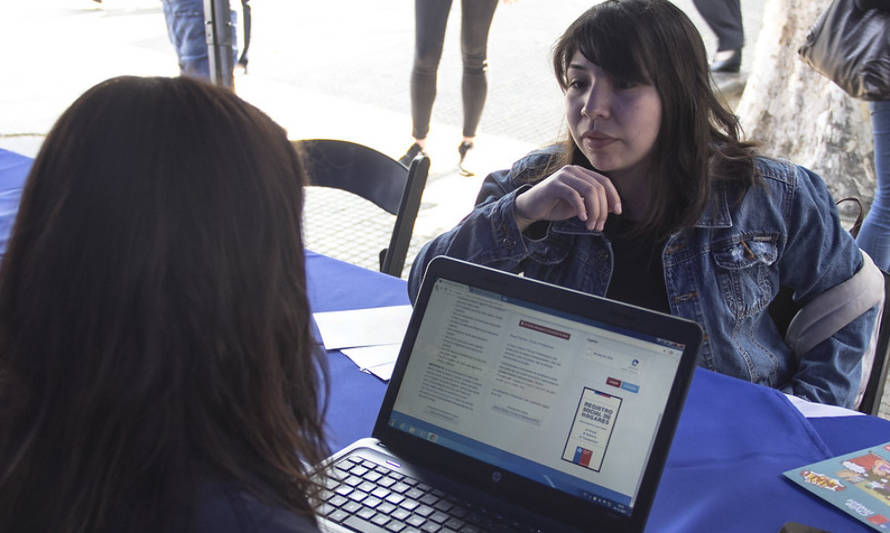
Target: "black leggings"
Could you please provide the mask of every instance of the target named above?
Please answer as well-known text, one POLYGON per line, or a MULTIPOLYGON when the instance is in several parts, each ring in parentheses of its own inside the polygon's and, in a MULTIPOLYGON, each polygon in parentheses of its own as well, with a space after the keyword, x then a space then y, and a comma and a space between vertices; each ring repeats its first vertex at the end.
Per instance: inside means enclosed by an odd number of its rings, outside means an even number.
POLYGON ((694 5, 705 21, 718 38, 718 51, 742 49, 744 42, 744 38, 740 0, 693 0, 694 5))
MULTIPOLYGON (((436 95, 437 71, 442 52, 448 15, 452 4, 452 0, 415 0, 415 55, 411 78, 411 106, 413 122, 413 138, 424 139, 429 131, 433 103, 436 95)), ((486 63, 488 34, 498 0, 462 0, 461 45, 463 64, 462 91, 464 116, 463 133, 464 137, 474 137, 482 112, 487 94, 486 63)))

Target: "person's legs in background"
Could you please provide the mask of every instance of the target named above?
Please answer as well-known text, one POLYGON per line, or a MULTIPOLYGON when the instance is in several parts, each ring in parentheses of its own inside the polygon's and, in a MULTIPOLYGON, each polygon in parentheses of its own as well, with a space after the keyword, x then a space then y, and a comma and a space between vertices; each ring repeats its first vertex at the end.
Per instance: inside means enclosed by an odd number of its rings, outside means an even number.
POLYGON ((399 160, 407 167, 417 154, 423 151, 426 138, 429 131, 433 104, 436 96, 437 72, 442 52, 448 15, 452 4, 452 0, 415 0, 415 51, 410 83, 412 125, 412 135, 415 141, 399 160))
POLYGON ((876 187, 873 202, 857 237, 857 243, 861 249, 870 255, 876 265, 883 270, 890 270, 890 101, 869 102, 872 122, 874 143, 874 159, 876 175, 876 187))
POLYGON ((487 95, 487 80, 486 76, 487 44, 491 23, 499 0, 462 0, 461 45, 463 65, 462 88, 463 110, 463 139, 458 148, 461 166, 461 173, 468 176, 474 174, 462 167, 467 151, 474 147, 473 143, 487 95))
MULTIPOLYGON (((181 75, 206 79, 210 78, 208 53, 204 27, 204 0, 162 0, 163 8, 168 31, 168 36, 176 51, 181 75)), ((234 28, 237 20, 236 11, 231 10, 231 21, 234 28)), ((237 60, 237 43, 233 41, 233 55, 237 60)))
POLYGON ((744 36, 740 0, 692 0, 696 8, 718 39, 717 53, 711 66, 712 72, 739 72, 741 63, 741 51, 744 44, 744 36))
POLYGON ((163 8, 170 40, 176 51, 181 74, 194 77, 209 79, 209 66, 207 49, 204 32, 204 23, 203 0, 163 0, 163 8))

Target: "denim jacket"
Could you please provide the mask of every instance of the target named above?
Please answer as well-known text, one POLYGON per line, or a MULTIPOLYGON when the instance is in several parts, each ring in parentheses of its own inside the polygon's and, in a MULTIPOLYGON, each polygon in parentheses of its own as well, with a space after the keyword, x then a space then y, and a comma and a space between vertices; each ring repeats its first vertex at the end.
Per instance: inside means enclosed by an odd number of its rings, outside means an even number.
MULTIPOLYGON (((862 264, 862 256, 852 237, 842 228, 831 197, 823 181, 811 171, 787 162, 757 157, 754 167, 762 182, 738 194, 727 184, 715 184, 711 200, 696 225, 671 234, 664 246, 662 260, 670 314, 697 321, 706 333, 698 364, 712 370, 782 390, 812 401, 851 407, 860 381, 860 360, 870 340, 878 308, 871 309, 801 356, 793 354, 767 311, 781 286, 793 288, 795 302, 801 305, 854 275, 862 264)), ((536 240, 519 231, 514 216, 516 196, 528 188, 527 177, 547 161, 551 150, 545 149, 526 156, 509 169, 492 173, 485 179, 474 210, 450 231, 425 244, 412 266, 408 289, 413 301, 427 263, 438 254, 451 256, 598 295, 605 295, 611 278, 613 261, 610 242, 599 232, 588 230, 578 218, 548 223, 546 234, 536 240)))

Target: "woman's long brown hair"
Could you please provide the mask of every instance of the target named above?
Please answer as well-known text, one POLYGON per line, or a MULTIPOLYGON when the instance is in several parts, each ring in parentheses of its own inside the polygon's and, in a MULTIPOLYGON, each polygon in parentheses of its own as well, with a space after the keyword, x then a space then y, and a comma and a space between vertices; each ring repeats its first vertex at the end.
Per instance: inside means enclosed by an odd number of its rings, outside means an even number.
POLYGON ((188 78, 121 78, 111 79, 90 89, 61 116, 46 140, 29 174, 8 250, 0 267, 0 530, 13 532, 188 531, 200 483, 236 483, 262 500, 310 517, 313 488, 306 466, 325 458, 322 400, 328 378, 311 336, 301 229, 303 166, 282 129, 263 113, 227 91, 188 78))

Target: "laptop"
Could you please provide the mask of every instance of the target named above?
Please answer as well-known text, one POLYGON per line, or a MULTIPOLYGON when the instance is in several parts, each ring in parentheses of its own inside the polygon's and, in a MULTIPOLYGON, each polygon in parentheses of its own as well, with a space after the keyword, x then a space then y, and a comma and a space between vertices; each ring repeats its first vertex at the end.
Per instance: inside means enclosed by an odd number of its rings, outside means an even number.
POLYGON ((367 532, 592 531, 639 532, 644 528, 690 383, 703 333, 694 322, 443 256, 430 262, 371 438, 361 439, 325 461, 325 489, 318 513, 321 529, 333 532, 360 531, 367 532))

